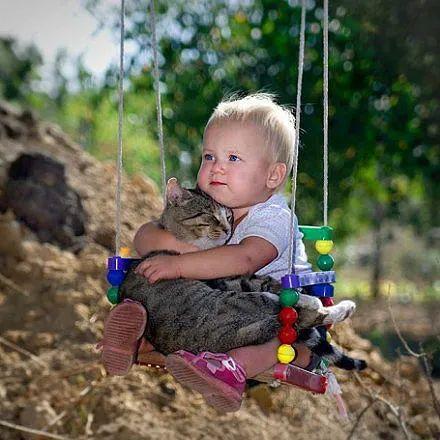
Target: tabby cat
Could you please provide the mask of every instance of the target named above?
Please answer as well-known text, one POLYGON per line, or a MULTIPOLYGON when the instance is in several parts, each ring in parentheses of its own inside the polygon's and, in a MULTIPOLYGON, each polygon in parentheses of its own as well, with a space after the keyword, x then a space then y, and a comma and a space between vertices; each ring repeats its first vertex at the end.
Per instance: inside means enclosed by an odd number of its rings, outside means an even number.
MULTIPOLYGON (((276 336, 280 327, 277 316, 280 310, 277 293, 281 287, 279 282, 267 276, 241 276, 211 280, 173 279, 151 284, 142 276, 133 272, 138 263, 132 266, 121 286, 121 296, 143 303, 148 312, 148 321, 145 336, 159 352, 167 354, 183 349, 196 353, 201 351, 224 352, 238 347, 265 343, 276 336)), ((193 190, 181 188, 176 179, 170 179, 167 185, 167 202, 158 224, 173 233, 178 239, 195 244, 204 249, 224 244, 231 237, 233 220, 231 210, 217 203, 206 194, 197 189, 193 190)), ((306 344, 313 352, 339 367, 346 369, 363 369, 366 365, 364 361, 352 359, 327 342, 314 327, 341 321, 354 312, 355 304, 350 301, 344 301, 332 307, 323 307, 319 299, 301 293, 296 307, 299 315, 297 325, 300 330, 298 340, 306 344)), ((146 255, 144 259, 159 254, 177 254, 171 251, 156 251, 146 255)))

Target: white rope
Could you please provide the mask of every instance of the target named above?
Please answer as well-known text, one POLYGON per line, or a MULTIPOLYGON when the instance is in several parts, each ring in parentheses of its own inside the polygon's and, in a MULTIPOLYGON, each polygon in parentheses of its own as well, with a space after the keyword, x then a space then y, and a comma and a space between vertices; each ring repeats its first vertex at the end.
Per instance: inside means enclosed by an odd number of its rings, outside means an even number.
POLYGON ((156 20, 154 0, 150 0, 151 23, 152 33, 152 43, 154 62, 154 78, 156 97, 157 122, 158 128, 158 134, 160 150, 161 169, 162 181, 162 192, 164 201, 165 201, 166 181, 166 173, 165 154, 163 134, 162 112, 161 103, 160 82, 159 77, 160 79, 158 60, 158 49, 156 33, 156 20))
POLYGON ((323 118, 323 218, 324 226, 327 226, 328 220, 328 87, 328 32, 328 0, 324 0, 324 14, 323 21, 324 19, 323 32, 323 105, 324 111, 323 118))
POLYGON ((305 31, 306 5, 306 0, 302 0, 301 13, 300 42, 298 68, 297 91, 296 110, 294 151, 293 160, 292 179, 291 202, 290 206, 291 210, 291 223, 289 245, 289 273, 294 273, 294 260, 296 256, 296 237, 294 237, 294 232, 295 228, 294 219, 296 200, 297 175, 299 142, 301 110, 301 100, 302 84, 304 61, 305 31))
POLYGON ((118 113, 118 140, 117 175, 117 179, 115 199, 116 199, 115 238, 115 255, 119 255, 121 238, 121 203, 122 181, 122 156, 123 124, 124 95, 123 91, 124 71, 124 46, 125 24, 124 20, 125 18, 125 0, 121 0, 120 19, 120 48, 119 83, 119 93, 118 100, 119 98, 118 113))

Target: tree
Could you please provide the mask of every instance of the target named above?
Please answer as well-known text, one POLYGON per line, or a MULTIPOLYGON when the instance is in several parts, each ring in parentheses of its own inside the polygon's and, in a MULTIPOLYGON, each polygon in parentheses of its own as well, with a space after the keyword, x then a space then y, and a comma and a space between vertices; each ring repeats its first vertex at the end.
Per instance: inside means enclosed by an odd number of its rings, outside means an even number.
POLYGON ((35 46, 31 45, 24 47, 20 46, 13 38, 0 38, 0 94, 4 99, 16 101, 24 101, 33 90, 33 82, 39 78, 37 71, 42 63, 42 58, 35 46))

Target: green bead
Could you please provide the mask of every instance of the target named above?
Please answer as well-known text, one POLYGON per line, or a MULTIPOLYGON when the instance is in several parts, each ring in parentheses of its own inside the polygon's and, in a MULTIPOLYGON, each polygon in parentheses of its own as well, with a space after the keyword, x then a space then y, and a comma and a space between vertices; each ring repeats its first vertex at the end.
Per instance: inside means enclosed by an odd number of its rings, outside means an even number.
POLYGON ((107 292, 107 298, 111 304, 118 304, 120 301, 119 295, 119 291, 118 287, 113 286, 109 288, 107 292))
POLYGON ((332 240, 333 234, 333 229, 328 226, 303 226, 299 226, 300 231, 304 234, 304 240, 310 240, 314 241, 319 240, 332 240))
POLYGON ((299 293, 296 291, 292 289, 283 289, 279 297, 280 303, 283 307, 289 307, 293 306, 298 302, 299 298, 299 293))
POLYGON ((334 264, 334 260, 332 256, 328 254, 329 255, 320 255, 317 261, 317 264, 320 270, 326 271, 331 270, 334 264))

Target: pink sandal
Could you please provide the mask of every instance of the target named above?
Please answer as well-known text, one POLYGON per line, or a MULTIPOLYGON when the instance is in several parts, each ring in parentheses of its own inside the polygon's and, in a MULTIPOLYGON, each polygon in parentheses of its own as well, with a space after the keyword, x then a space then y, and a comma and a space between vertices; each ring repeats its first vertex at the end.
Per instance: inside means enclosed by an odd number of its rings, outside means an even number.
POLYGON ((139 303, 129 300, 125 300, 112 309, 104 325, 104 337, 101 344, 103 348, 102 357, 103 364, 107 372, 111 375, 125 376, 136 361, 137 353, 147 322, 147 313, 144 307, 139 303))
POLYGON ((213 407, 222 412, 231 412, 239 410, 242 400, 242 395, 244 391, 246 382, 246 374, 242 367, 231 357, 225 354, 205 352, 195 355, 183 350, 181 350, 167 356, 166 361, 166 367, 175 378, 183 385, 195 390, 203 395, 206 402, 213 407))

